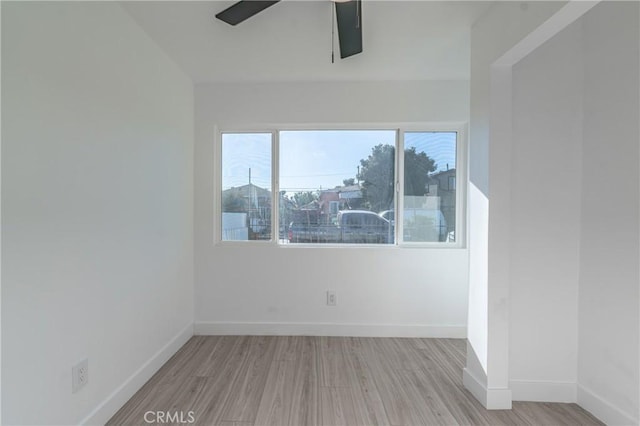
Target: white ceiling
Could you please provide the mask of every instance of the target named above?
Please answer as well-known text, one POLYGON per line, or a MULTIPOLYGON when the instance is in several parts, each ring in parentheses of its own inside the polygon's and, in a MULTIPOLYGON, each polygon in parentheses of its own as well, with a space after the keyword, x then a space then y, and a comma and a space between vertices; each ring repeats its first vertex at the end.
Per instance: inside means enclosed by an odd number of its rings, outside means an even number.
POLYGON ((123 7, 155 41, 196 83, 218 81, 294 81, 317 80, 402 80, 469 79, 469 36, 471 24, 490 7, 491 1, 365 1, 362 6, 363 32, 363 53, 340 61, 336 39, 336 62, 331 64, 331 1, 302 1, 284 0, 234 27, 216 19, 214 15, 234 3, 229 1, 158 1, 122 2, 123 7))

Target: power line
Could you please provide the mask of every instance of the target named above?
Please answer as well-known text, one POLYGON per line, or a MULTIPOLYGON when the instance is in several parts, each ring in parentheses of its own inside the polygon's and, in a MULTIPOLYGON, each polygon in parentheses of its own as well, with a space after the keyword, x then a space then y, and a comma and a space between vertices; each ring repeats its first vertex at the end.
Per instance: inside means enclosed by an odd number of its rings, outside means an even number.
POLYGON ((340 173, 320 174, 316 174, 296 175, 280 175, 281 178, 284 177, 290 178, 294 177, 299 178, 309 177, 322 176, 334 176, 347 175, 351 173, 352 172, 340 172, 340 173))

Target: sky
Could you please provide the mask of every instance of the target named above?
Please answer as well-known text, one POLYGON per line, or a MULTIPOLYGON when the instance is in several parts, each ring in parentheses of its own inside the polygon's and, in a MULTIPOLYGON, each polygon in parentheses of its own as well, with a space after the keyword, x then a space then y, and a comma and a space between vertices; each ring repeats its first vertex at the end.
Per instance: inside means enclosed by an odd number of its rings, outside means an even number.
MULTIPOLYGON (((367 158, 373 147, 379 144, 395 145, 396 130, 323 130, 321 131, 280 131, 279 136, 279 162, 280 190, 290 194, 301 191, 313 191, 332 188, 342 185, 343 179, 356 178, 357 170, 361 159, 367 158)), ((271 133, 224 133, 222 137, 222 190, 235 186, 241 186, 249 183, 249 169, 251 169, 251 183, 264 188, 271 188, 271 133)), ((405 132, 405 149, 414 146, 418 152, 423 151, 437 162, 438 171, 455 167, 455 156, 456 134, 452 132, 405 132)))
POLYGON ((360 131, 342 131, 286 131, 280 132, 280 188, 288 192, 313 191, 320 189, 328 189, 343 185, 343 179, 356 178, 360 160, 368 157, 373 147, 379 144, 395 145, 396 132, 392 130, 360 131))

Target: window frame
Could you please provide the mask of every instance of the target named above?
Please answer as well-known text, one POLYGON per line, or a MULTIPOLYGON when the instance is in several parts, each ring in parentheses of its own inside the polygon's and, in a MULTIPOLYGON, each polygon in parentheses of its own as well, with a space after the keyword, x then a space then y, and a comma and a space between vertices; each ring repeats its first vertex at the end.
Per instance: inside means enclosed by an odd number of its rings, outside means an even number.
MULTIPOLYGON (((427 123, 429 124, 411 124, 400 128, 398 134, 397 151, 403 154, 397 156, 397 170, 404 170, 404 133, 436 133, 441 132, 456 133, 456 181, 462 179, 463 187, 456 185, 456 215, 455 242, 412 242, 403 240, 404 232, 404 220, 400 220, 398 214, 395 215, 396 245, 402 247, 435 248, 466 248, 466 193, 468 173, 466 127, 465 123, 445 124, 427 123)), ((396 182, 396 212, 401 212, 404 219, 404 180, 399 178, 396 182)))
POLYGON ((214 152, 215 164, 213 184, 213 191, 214 195, 213 206, 214 209, 213 234, 214 245, 238 245, 255 244, 262 245, 279 242, 274 237, 274 227, 277 222, 277 217, 273 216, 278 213, 274 208, 274 198, 273 194, 276 193, 275 178, 277 171, 276 155, 275 150, 277 146, 276 141, 278 131, 273 129, 265 129, 260 127, 254 128, 246 126, 239 130, 222 130, 215 125, 214 152), (222 185, 223 157, 222 159, 223 134, 271 134, 271 189, 272 193, 271 202, 271 238, 268 240, 223 240, 222 225, 222 198, 223 194, 222 185))
POLYGON ((405 248, 423 248, 456 249, 466 248, 467 230, 466 196, 468 183, 467 138, 467 124, 463 122, 426 122, 422 123, 373 123, 351 124, 340 123, 336 124, 303 124, 215 127, 214 143, 213 216, 213 242, 215 246, 251 245, 260 246, 277 246, 285 249, 298 248, 377 248, 382 249, 405 248), (395 198, 394 205, 395 227, 394 244, 362 244, 306 243, 284 244, 280 243, 279 215, 280 205, 279 173, 280 169, 279 134, 284 131, 330 131, 383 130, 394 131, 396 135, 395 146, 396 157, 394 174, 395 198), (404 133, 456 132, 456 213, 455 242, 403 242, 403 220, 399 220, 398 212, 403 211, 404 205, 404 183, 400 176, 400 170, 404 171, 404 133), (222 240, 222 179, 223 160, 222 155, 222 136, 229 133, 235 134, 254 133, 271 134, 271 187, 272 191, 271 208, 271 238, 267 240, 222 240))

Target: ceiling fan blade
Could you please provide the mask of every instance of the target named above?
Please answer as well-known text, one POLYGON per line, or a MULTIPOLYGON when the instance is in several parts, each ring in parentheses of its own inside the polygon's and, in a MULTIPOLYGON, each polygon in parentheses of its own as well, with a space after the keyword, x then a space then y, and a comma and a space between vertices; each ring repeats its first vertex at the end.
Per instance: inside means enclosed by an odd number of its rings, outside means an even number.
POLYGON ((231 25, 236 25, 269 7, 277 3, 279 0, 266 1, 260 0, 241 0, 214 16, 217 18, 231 25))
POLYGON ((336 17, 341 58, 345 58, 362 52, 362 0, 352 0, 344 2, 335 2, 336 12, 336 17))

